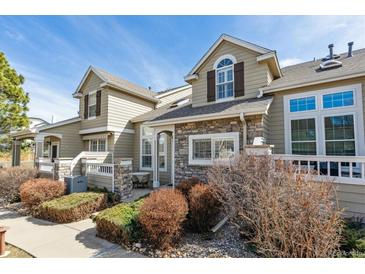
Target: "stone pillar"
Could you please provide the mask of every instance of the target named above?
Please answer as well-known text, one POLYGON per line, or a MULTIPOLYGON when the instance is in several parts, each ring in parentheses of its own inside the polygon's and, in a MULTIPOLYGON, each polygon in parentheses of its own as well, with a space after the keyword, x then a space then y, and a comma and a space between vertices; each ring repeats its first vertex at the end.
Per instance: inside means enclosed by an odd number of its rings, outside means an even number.
POLYGON ((54 161, 54 180, 58 180, 63 181, 65 176, 71 176, 71 164, 72 160, 66 159, 59 159, 54 161))
POLYGON ((131 172, 133 171, 132 158, 118 158, 120 159, 115 159, 114 164, 114 192, 120 195, 122 201, 132 196, 133 183, 131 177, 131 172))

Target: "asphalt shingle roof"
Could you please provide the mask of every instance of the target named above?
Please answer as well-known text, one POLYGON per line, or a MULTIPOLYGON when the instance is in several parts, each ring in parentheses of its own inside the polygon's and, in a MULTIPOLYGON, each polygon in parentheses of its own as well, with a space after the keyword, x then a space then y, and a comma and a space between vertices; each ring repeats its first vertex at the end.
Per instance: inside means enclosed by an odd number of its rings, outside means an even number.
POLYGON ((93 67, 94 70, 102 77, 103 77, 106 82, 112 85, 114 85, 122 89, 124 89, 152 99, 156 99, 153 97, 157 94, 156 93, 146 88, 140 86, 136 84, 130 82, 126 80, 112 74, 100 68, 93 67))
POLYGON ((282 68, 283 77, 277 79, 271 82, 271 84, 267 87, 263 88, 264 91, 269 91, 275 89, 284 89, 291 86, 304 84, 333 78, 350 75, 361 73, 365 73, 365 49, 361 49, 353 51, 353 56, 348 58, 346 53, 340 54, 340 58, 335 60, 342 62, 342 67, 325 70, 318 70, 319 66, 322 62, 322 60, 318 60, 312 61, 307 62, 282 68))

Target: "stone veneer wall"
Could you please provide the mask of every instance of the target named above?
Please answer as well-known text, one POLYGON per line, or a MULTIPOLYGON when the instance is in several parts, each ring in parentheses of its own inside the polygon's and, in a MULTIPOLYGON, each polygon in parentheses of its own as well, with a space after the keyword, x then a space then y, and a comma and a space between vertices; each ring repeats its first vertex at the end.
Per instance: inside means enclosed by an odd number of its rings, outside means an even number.
MULTIPOLYGON (((239 116, 235 118, 231 118, 205 121, 180 124, 175 124, 175 182, 178 184, 181 180, 193 177, 198 177, 203 181, 207 181, 207 166, 188 165, 189 141, 189 135, 221 133, 230 132, 240 132, 239 145, 241 152, 243 149, 243 126, 239 116)), ((255 137, 264 137, 264 125, 263 127, 264 120, 262 115, 257 115, 245 117, 247 128, 247 143, 251 145, 255 137)))

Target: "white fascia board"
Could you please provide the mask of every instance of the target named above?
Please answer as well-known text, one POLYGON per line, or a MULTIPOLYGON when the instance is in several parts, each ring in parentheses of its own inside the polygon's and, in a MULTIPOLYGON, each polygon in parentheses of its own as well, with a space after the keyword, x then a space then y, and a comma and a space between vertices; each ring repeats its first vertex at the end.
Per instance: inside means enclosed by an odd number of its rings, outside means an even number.
POLYGON ((187 76, 185 77, 185 81, 191 74, 192 76, 195 72, 206 60, 213 52, 224 40, 251 50, 261 54, 265 54, 271 51, 271 50, 262 47, 242 40, 225 34, 222 34, 216 41, 208 50, 198 62, 191 70, 187 76))
MULTIPOLYGON (((238 112, 236 113, 223 115, 221 114, 216 114, 198 115, 190 117, 186 117, 170 119, 149 122, 145 122, 145 124, 152 127, 164 125, 169 125, 174 124, 185 123, 203 121, 208 120, 223 119, 228 118, 239 117, 242 112, 238 112)), ((258 115, 263 114, 267 114, 267 110, 259 112, 245 112, 245 116, 258 115)))
POLYGON ((305 82, 297 84, 280 87, 271 89, 268 87, 269 88, 264 88, 262 89, 264 93, 265 94, 266 94, 279 91, 286 90, 303 87, 314 85, 321 84, 343 80, 360 77, 365 76, 365 71, 355 74, 351 74, 343 76, 331 78, 324 79, 316 81, 305 82))
POLYGON ((134 134, 135 132, 135 130, 111 126, 108 126, 104 127, 99 127, 87 129, 80 130, 79 133, 80 134, 87 134, 101 132, 107 132, 105 131, 114 132, 127 133, 134 134))
POLYGON ((184 77, 185 82, 186 81, 196 80, 200 77, 199 76, 198 74, 190 74, 184 77))
POLYGON ((279 73, 280 77, 282 77, 282 74, 280 66, 278 61, 277 56, 275 51, 274 51, 258 56, 256 59, 258 63, 261 62, 271 59, 274 59, 275 64, 279 73))
POLYGON ((80 121, 81 121, 81 118, 80 117, 76 117, 74 118, 73 118, 66 120, 54 123, 55 124, 52 124, 40 127, 39 129, 38 127, 38 131, 40 131, 56 127, 73 123, 80 121))
POLYGON ((105 80, 104 77, 97 72, 92 66, 89 66, 88 70, 87 70, 78 86, 73 95, 77 94, 80 90, 82 86, 86 80, 88 76, 91 71, 95 73, 103 82, 106 82, 106 78, 105 80))

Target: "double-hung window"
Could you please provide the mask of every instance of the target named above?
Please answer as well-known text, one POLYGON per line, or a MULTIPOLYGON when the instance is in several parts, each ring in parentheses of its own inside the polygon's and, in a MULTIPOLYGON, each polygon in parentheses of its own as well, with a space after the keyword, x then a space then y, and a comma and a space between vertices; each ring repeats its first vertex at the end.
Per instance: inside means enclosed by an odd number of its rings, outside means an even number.
POLYGON ((101 138, 97 139, 93 139, 89 140, 89 151, 98 152, 105 152, 107 148, 106 147, 106 139, 104 138, 101 138))
POLYGON ((316 127, 314 118, 310 118, 308 119, 295 119, 291 120, 291 144, 292 154, 311 155, 316 155, 316 127))
POLYGON ((234 64, 232 60, 228 58, 225 58, 218 63, 216 67, 216 94, 217 100, 222 100, 226 99, 233 98, 234 92, 234 81, 233 66, 234 64))
POLYGON ((94 92, 89 94, 88 109, 88 118, 91 118, 96 117, 96 92, 94 92))
POLYGON ((189 165, 212 165, 214 161, 219 160, 228 160, 232 158, 239 153, 239 132, 235 132, 231 133, 206 134, 202 135, 189 135, 189 165))

